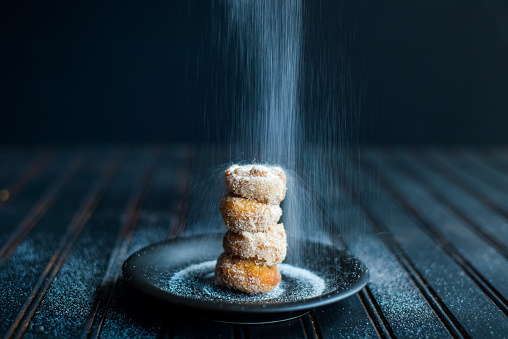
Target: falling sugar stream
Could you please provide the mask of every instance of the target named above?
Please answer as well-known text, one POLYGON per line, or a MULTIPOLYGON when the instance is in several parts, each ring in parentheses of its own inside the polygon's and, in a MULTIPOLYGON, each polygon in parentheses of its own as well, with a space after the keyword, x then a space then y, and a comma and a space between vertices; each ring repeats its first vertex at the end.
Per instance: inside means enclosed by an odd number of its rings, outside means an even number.
POLYGON ((290 246, 297 243, 291 239, 305 238, 328 243, 327 234, 339 235, 345 227, 356 226, 343 224, 341 218, 332 219, 327 210, 342 208, 338 204, 340 192, 335 176, 337 172, 347 172, 355 179, 355 165, 347 160, 358 147, 358 115, 361 98, 356 84, 358 77, 343 50, 351 39, 333 19, 323 23, 321 19, 331 17, 321 5, 304 4, 300 1, 278 1, 220 0, 212 2, 212 19, 211 44, 216 48, 217 66, 213 74, 203 118, 204 130, 210 139, 203 151, 196 151, 195 177, 191 186, 187 234, 198 234, 224 231, 225 227, 218 211, 219 202, 225 192, 223 172, 232 163, 259 163, 283 166, 288 176, 287 196, 282 205, 283 211, 282 221, 287 231, 290 246), (334 46, 319 44, 326 39, 334 46), (214 147, 222 141, 226 146, 214 147))
POLYGON ((245 160, 255 160, 262 163, 277 163, 294 170, 300 131, 299 109, 300 105, 298 89, 301 64, 301 33, 302 7, 299 1, 276 2, 272 1, 228 1, 228 21, 229 37, 236 37, 236 44, 238 51, 238 62, 243 63, 237 75, 241 79, 243 91, 240 109, 233 113, 233 126, 230 136, 231 144, 241 144, 241 153, 234 156, 243 156, 245 160))
POLYGON ((241 96, 242 108, 233 114, 234 118, 230 144, 240 146, 239 149, 233 150, 232 155, 236 158, 254 162, 280 165, 286 170, 288 178, 288 190, 283 205, 283 222, 287 230, 290 246, 292 237, 301 236, 303 225, 310 222, 308 214, 311 210, 304 203, 306 195, 296 174, 300 172, 298 165, 301 144, 300 93, 299 87, 301 75, 302 43, 302 3, 298 1, 227 1, 227 7, 229 36, 236 38, 239 60, 243 64, 239 75, 244 92, 241 96))

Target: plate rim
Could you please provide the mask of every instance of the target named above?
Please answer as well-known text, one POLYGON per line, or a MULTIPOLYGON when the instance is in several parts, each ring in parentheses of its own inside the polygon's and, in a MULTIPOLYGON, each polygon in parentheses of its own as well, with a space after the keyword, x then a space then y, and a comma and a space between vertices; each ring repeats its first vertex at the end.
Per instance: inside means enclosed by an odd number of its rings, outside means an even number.
POLYGON ((183 307, 187 309, 198 309, 202 311, 210 311, 233 312, 242 314, 266 314, 285 313, 297 311, 309 310, 314 308, 331 304, 347 298, 357 293, 366 286, 369 281, 370 275, 368 268, 364 263, 350 252, 335 245, 306 239, 298 239, 298 241, 302 241, 332 248, 341 253, 341 257, 346 256, 356 261, 364 267, 363 273, 351 289, 342 292, 332 291, 325 294, 307 299, 263 305, 259 304, 239 304, 232 302, 213 302, 190 298, 174 294, 154 285, 147 285, 134 275, 128 274, 128 264, 136 256, 140 256, 141 252, 153 251, 156 247, 165 246, 168 244, 173 243, 199 240, 199 238, 206 238, 222 236, 222 232, 180 237, 169 239, 151 244, 140 249, 132 253, 124 262, 122 266, 122 274, 127 283, 133 286, 142 292, 171 304, 183 307))

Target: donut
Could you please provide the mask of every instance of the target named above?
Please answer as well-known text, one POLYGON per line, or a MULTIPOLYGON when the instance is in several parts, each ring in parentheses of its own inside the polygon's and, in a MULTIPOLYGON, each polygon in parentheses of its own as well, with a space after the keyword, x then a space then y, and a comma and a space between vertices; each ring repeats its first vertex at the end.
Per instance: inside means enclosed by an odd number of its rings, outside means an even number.
POLYGON ((266 293, 274 289, 281 282, 281 276, 280 272, 276 266, 265 266, 252 261, 227 255, 223 252, 218 258, 215 270, 215 284, 235 289, 248 293, 266 293))
POLYGON ((223 197, 220 206, 220 211, 227 227, 234 232, 238 233, 243 231, 252 232, 265 231, 270 227, 276 225, 282 214, 282 210, 279 205, 274 205, 266 204, 256 201, 251 200, 229 193, 223 197))
POLYGON ((227 189, 239 196, 249 199, 255 200, 260 202, 274 205, 279 204, 285 198, 286 192, 286 177, 283 171, 280 167, 269 167, 261 165, 245 165, 245 166, 231 165, 225 172, 225 179, 227 189))
POLYGON ((281 263, 284 259, 286 255, 286 249, 287 245, 286 234, 282 223, 271 227, 267 230, 263 232, 243 232, 239 233, 227 231, 223 239, 223 248, 228 255, 250 260, 268 266, 272 266, 281 263))

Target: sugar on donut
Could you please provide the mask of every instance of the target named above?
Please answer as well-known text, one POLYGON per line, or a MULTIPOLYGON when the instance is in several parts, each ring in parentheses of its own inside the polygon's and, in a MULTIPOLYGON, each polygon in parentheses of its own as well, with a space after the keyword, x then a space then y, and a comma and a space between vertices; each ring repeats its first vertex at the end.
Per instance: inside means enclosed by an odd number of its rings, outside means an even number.
POLYGON ((223 244, 224 252, 218 258, 215 270, 215 284, 224 286, 248 293, 267 293, 276 287, 281 281, 281 275, 276 265, 285 259, 287 243, 285 230, 283 225, 278 223, 282 213, 279 203, 284 199, 286 192, 286 177, 281 168, 258 165, 247 165, 243 166, 233 165, 225 171, 226 186, 231 192, 224 196, 220 205, 220 211, 229 230, 223 238, 223 244))
POLYGON ((238 233, 231 231, 226 232, 223 241, 223 246, 226 254, 251 260, 266 266, 271 266, 276 265, 282 262, 286 255, 287 243, 285 230, 282 224, 277 224, 262 232, 242 232, 238 233))
POLYGON ((273 205, 279 204, 285 197, 286 191, 286 183, 287 179, 283 170, 279 167, 269 167, 261 165, 246 165, 244 166, 232 165, 225 171, 226 187, 235 194, 245 198, 273 205))
POLYGON ((215 270, 215 283, 220 286, 228 287, 248 293, 267 293, 276 287, 281 282, 281 276, 280 272, 276 266, 266 266, 246 259, 235 257, 222 253, 218 258, 215 270))
POLYGON ((227 227, 234 232, 240 232, 244 231, 251 232, 264 231, 278 222, 282 214, 282 210, 279 205, 273 205, 251 200, 229 193, 223 197, 220 206, 220 211, 227 227))

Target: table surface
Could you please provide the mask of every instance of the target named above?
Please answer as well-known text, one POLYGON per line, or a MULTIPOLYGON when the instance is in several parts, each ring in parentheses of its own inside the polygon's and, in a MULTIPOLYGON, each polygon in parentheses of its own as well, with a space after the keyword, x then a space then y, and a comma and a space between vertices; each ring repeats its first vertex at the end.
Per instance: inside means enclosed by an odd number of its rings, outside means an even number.
POLYGON ((279 323, 259 325, 224 324, 183 315, 172 306, 146 296, 127 285, 121 274, 121 264, 133 252, 152 243, 169 238, 194 234, 192 226, 178 227, 187 216, 181 203, 189 190, 185 179, 193 175, 192 153, 186 146, 59 148, 39 149, 0 147, 0 333, 7 337, 174 337, 178 338, 257 337, 315 338, 366 337, 507 337, 508 331, 508 149, 365 149, 356 161, 358 170, 335 174, 342 193, 330 200, 326 207, 337 222, 340 241, 370 268, 370 283, 358 294, 336 303, 318 308, 299 318, 279 323))

